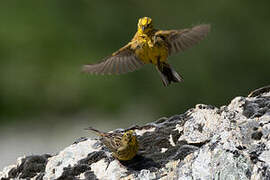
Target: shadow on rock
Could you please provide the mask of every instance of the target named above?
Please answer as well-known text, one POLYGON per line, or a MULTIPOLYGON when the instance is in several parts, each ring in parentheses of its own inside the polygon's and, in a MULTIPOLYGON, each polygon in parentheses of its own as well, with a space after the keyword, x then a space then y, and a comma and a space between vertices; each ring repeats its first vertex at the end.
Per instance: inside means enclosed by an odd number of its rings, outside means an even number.
POLYGON ((140 155, 136 155, 132 160, 126 161, 119 161, 122 165, 128 168, 129 170, 138 171, 143 170, 141 169, 146 169, 151 171, 157 169, 161 167, 161 165, 160 164, 155 162, 153 159, 144 157, 140 155))

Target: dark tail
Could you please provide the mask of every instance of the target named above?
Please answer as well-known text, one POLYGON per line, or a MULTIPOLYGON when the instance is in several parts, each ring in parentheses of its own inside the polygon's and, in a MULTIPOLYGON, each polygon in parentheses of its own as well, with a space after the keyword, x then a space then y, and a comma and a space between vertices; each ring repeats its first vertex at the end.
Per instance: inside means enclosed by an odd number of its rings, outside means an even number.
POLYGON ((169 64, 165 63, 161 63, 157 65, 156 68, 160 75, 162 79, 162 81, 164 85, 164 86, 168 86, 171 82, 182 82, 183 80, 183 79, 169 64))

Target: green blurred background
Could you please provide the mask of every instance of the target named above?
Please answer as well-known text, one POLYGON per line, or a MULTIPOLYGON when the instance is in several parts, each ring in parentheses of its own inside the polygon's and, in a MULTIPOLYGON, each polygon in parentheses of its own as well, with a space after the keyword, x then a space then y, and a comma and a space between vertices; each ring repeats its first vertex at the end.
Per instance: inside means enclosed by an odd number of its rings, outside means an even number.
POLYGON ((80 136, 89 136, 81 128, 90 125, 105 130, 116 128, 125 128, 134 124, 142 125, 147 122, 154 121, 160 117, 183 113, 188 109, 199 103, 211 104, 217 106, 228 104, 234 96, 245 96, 253 89, 270 84, 270 35, 270 24, 269 1, 263 0, 258 2, 243 0, 212 0, 206 1, 184 0, 161 1, 155 0, 144 1, 126 0, 112 1, 96 0, 49 0, 45 1, 33 0, 10 0, 0 2, 0 141, 0 156, 1 160, 0 168, 15 160, 17 156, 25 154, 49 152, 56 152, 71 143, 80 136), (83 64, 94 63, 99 61, 127 43, 133 36, 136 31, 138 18, 148 16, 153 19, 155 27, 162 29, 178 29, 185 28, 202 23, 208 23, 212 24, 212 30, 208 37, 198 45, 169 59, 174 68, 183 75, 185 82, 177 84, 173 84, 167 88, 163 87, 159 76, 153 66, 148 65, 138 71, 120 76, 97 76, 82 74, 80 70, 83 64))

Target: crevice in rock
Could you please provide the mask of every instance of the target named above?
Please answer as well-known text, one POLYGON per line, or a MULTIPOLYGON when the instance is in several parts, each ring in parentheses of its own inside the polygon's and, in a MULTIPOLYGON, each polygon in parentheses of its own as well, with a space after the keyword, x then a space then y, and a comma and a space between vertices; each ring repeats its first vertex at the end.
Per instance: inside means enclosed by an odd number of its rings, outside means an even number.
POLYGON ((263 135, 261 131, 256 131, 251 134, 251 138, 255 140, 260 140, 263 135))
POLYGON ((104 158, 107 159, 108 159, 108 158, 104 151, 95 151, 93 152, 88 154, 86 158, 82 159, 79 161, 78 162, 79 165, 85 164, 92 165, 90 164, 95 163, 104 158))
POLYGON ((250 159, 255 165, 258 161, 262 162, 264 161, 262 161, 258 158, 263 151, 265 150, 266 145, 264 143, 260 143, 259 145, 254 148, 254 151, 253 149, 250 153, 249 151, 250 159))
POLYGON ((73 178, 74 179, 73 177, 77 176, 83 173, 89 178, 86 179, 96 179, 96 177, 92 171, 90 165, 93 163, 97 162, 102 159, 104 158, 105 160, 108 159, 104 151, 96 151, 89 154, 88 154, 86 158, 80 160, 76 165, 72 167, 70 166, 63 169, 63 173, 62 174, 57 180, 68 180, 73 178))
POLYGON ((28 156, 22 159, 22 163, 17 167, 10 170, 8 175, 9 175, 10 178, 15 178, 17 177, 22 178, 26 178, 33 177, 40 173, 45 171, 45 169, 47 162, 48 158, 52 156, 48 154, 43 154, 45 155, 38 155, 28 156))
POLYGON ((211 142, 209 141, 211 140, 206 140, 206 141, 195 143, 188 143, 188 145, 191 145, 199 148, 206 144, 207 143, 211 142))
POLYGON ((263 98, 257 98, 257 99, 252 101, 250 100, 246 100, 243 106, 243 115, 248 118, 252 119, 254 118, 258 118, 264 115, 269 109, 268 104, 270 100, 270 97, 265 97, 263 98))
POLYGON ((85 164, 79 164, 77 165, 73 166, 75 167, 70 167, 70 166, 63 169, 63 171, 62 175, 58 178, 56 179, 59 180, 65 180, 74 179, 74 177, 80 175, 80 174, 85 172, 91 170, 91 167, 89 165, 85 164))

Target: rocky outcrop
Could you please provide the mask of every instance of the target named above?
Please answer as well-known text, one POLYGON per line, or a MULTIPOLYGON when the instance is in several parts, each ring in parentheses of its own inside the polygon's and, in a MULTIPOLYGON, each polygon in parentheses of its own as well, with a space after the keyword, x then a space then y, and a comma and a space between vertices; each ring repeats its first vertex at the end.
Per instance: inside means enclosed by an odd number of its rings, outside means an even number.
POLYGON ((140 145, 140 149, 138 155, 131 161, 123 162, 113 159, 110 153, 99 141, 94 139, 82 138, 78 140, 73 144, 59 152, 57 155, 40 155, 24 157, 19 158, 17 164, 5 168, 0 174, 0 179, 20 178, 47 179, 141 179, 185 179, 189 180, 194 179, 248 179, 257 180, 270 179, 270 87, 266 87, 253 92, 247 97, 235 97, 228 106, 223 106, 219 108, 209 105, 200 104, 183 114, 173 116, 169 118, 162 118, 154 122, 141 127, 137 126, 128 129, 135 129, 140 145))

